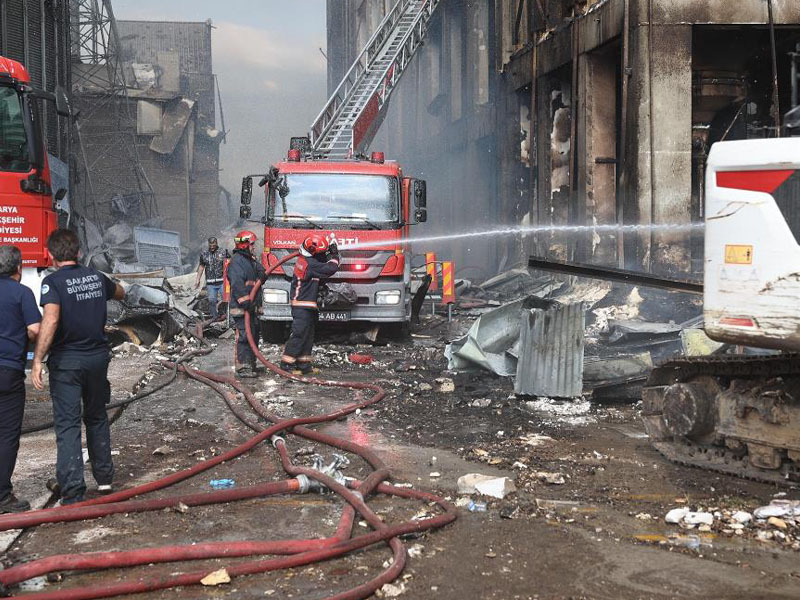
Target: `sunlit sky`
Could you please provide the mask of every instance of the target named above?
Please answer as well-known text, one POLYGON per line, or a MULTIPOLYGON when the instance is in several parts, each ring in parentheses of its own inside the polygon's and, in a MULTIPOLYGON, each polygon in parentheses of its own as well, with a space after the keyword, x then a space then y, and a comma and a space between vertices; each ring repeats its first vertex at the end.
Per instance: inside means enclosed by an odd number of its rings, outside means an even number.
POLYGON ((284 157, 291 135, 304 135, 326 100, 326 61, 319 49, 326 50, 326 0, 112 0, 116 18, 122 20, 212 21, 215 28, 212 34, 213 65, 221 87, 226 126, 229 131, 228 144, 221 146, 221 183, 237 197, 242 175, 263 172, 272 163, 284 157))

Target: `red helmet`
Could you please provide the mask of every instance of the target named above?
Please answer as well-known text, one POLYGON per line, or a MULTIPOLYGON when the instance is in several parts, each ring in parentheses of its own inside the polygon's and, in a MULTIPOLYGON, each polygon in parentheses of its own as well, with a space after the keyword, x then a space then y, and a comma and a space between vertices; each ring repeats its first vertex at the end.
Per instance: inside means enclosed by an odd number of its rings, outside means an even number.
POLYGON ((235 248, 240 249, 247 249, 257 241, 257 235, 251 231, 244 230, 237 233, 234 238, 235 248))
POLYGON ((310 235, 302 242, 301 251, 305 251, 309 255, 314 255, 321 254, 327 251, 329 247, 328 241, 322 236, 318 234, 310 235))

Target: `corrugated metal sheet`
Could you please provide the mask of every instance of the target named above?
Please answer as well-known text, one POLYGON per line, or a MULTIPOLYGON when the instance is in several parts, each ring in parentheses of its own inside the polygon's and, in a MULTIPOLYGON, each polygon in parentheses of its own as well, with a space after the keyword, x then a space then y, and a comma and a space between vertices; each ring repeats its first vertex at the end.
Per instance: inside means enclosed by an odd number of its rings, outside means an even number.
POLYGON ((5 27, 5 33, 7 37, 3 41, 4 55, 8 58, 24 63, 25 59, 25 4, 24 0, 5 0, 5 14, 6 18, 5 27))
POLYGON ((118 20, 117 23, 124 60, 158 64, 158 52, 178 51, 180 55, 181 72, 212 74, 212 62, 210 24, 202 22, 159 22, 118 20))
POLYGON ((515 393, 525 395, 570 398, 580 396, 582 392, 584 353, 584 334, 586 307, 583 303, 566 305, 555 303, 551 307, 544 309, 536 308, 523 312, 521 320, 519 353, 515 383, 515 393))
POLYGON ((44 45, 44 41, 42 35, 42 7, 39 1, 28 0, 26 3, 28 38, 26 43, 28 51, 27 62, 26 66, 31 74, 31 80, 34 87, 42 88, 44 71, 43 67, 44 45))
POLYGON ((136 257, 137 261, 150 267, 181 267, 180 234, 176 232, 152 228, 140 227, 134 227, 134 240, 136 257))
MULTIPOLYGON (((54 91, 58 84, 57 77, 57 70, 59 49, 57 45, 55 19, 55 14, 52 3, 47 2, 45 6, 45 11, 43 24, 44 28, 45 60, 45 71, 44 76, 47 91, 54 91)), ((59 150, 59 131, 57 115, 50 114, 55 112, 53 106, 46 106, 46 128, 48 149, 57 154, 59 150)))
POLYGON ((482 367, 503 376, 512 376, 515 371, 515 357, 511 351, 519 337, 519 324, 521 312, 528 308, 531 302, 539 301, 534 298, 525 298, 507 304, 481 315, 472 325, 466 336, 449 344, 445 352, 448 362, 448 369, 459 371, 469 370, 476 367, 482 367))
MULTIPOLYGON (((0 27, 0 53, 7 57, 22 62, 30 73, 33 86, 52 91, 60 84, 68 89, 68 49, 67 5, 65 1, 55 2, 39 0, 0 0, 2 23, 0 27)), ((48 150, 66 161, 66 128, 63 128, 60 145, 58 119, 55 111, 49 103, 44 103, 45 130, 48 142, 48 150)))

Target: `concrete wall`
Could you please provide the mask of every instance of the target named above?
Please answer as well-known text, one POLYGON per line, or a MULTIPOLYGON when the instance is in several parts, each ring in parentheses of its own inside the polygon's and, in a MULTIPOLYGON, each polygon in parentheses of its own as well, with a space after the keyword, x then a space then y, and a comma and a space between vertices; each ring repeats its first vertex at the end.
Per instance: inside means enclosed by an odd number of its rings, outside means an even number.
MULTIPOLYGON (((532 92, 537 102, 537 157, 533 169, 535 213, 545 222, 612 223, 651 225, 688 225, 702 216, 702 201, 696 191, 697 156, 693 168, 693 63, 704 64, 706 57, 696 55, 692 39, 697 27, 737 25, 764 28, 768 19, 766 1, 630 0, 629 27, 629 68, 627 81, 623 85, 622 52, 625 19, 625 0, 597 0, 589 2, 543 1, 546 19, 537 23, 539 44, 510 56, 504 68, 511 71, 520 64, 533 63, 532 92), (558 112, 552 105, 555 92, 566 93, 574 78, 577 82, 576 131, 568 140, 563 130, 572 105, 558 112), (617 154, 611 140, 624 131, 617 154), (564 195, 564 175, 573 193, 564 195), (616 72, 612 81, 608 78, 614 61, 616 72), (610 101, 612 94, 620 94, 620 103, 610 101), (616 164, 596 159, 616 157, 616 164), (623 102, 628 107, 624 115, 620 112, 623 102)), ((579 240, 575 247, 552 235, 536 244, 536 251, 558 258, 575 258, 609 265, 624 256, 626 267, 683 273, 702 269, 702 244, 692 243, 697 234, 683 231, 644 231, 625 235, 624 244, 615 236, 602 234, 579 240)), ((775 21, 779 25, 800 25, 800 1, 774 0, 775 21)), ((745 74, 753 81, 769 78, 769 71, 745 74)), ((786 96, 788 73, 781 72, 781 99, 786 96)), ((793 30, 780 30, 778 39, 785 43, 793 30)), ((729 69, 742 72, 741 57, 729 69)), ((714 63, 715 69, 725 68, 725 58, 714 63)))
MULTIPOLYGON (((641 232, 591 232, 579 236, 550 231, 515 240, 446 245, 465 264, 475 263, 475 249, 491 270, 522 263, 527 254, 680 274, 702 270, 702 240, 696 230, 648 230, 649 225, 687 226, 703 217, 699 180, 703 154, 693 153, 699 110, 695 95, 707 93, 692 87, 698 70, 731 68, 764 103, 764 81, 771 80, 763 48, 751 48, 751 56, 711 56, 712 36, 700 50, 693 43, 698 31, 719 31, 723 37, 747 31, 766 31, 766 0, 629 0, 627 16, 625 0, 496 0, 485 1, 451 0, 442 4, 427 41, 413 67, 405 74, 375 144, 430 180, 432 222, 423 229, 431 232, 444 225, 450 230, 524 222, 545 225, 644 225, 641 232), (464 214, 465 197, 471 210, 464 214)), ((345 72, 343 56, 353 57, 355 35, 370 13, 358 0, 329 0, 329 42, 331 86, 345 72)), ((800 29, 800 1, 773 0, 776 24, 795 26, 779 30, 780 52, 789 47, 800 29)), ((718 137, 733 115, 725 105, 735 96, 709 85, 709 93, 720 94, 721 117, 711 126, 718 137)), ((788 95, 784 54, 779 57, 782 102, 788 95)), ((736 126, 730 136, 753 135, 750 122, 736 126)))

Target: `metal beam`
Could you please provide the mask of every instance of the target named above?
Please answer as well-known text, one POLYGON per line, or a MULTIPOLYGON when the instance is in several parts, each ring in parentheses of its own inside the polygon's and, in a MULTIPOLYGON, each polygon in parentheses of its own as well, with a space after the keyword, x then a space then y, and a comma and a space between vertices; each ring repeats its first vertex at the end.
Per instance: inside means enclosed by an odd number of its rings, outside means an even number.
POLYGON ((646 273, 607 267, 602 267, 578 263, 553 261, 537 257, 529 257, 528 268, 544 271, 553 272, 587 278, 618 282, 634 285, 702 295, 704 291, 703 283, 690 280, 683 280, 661 277, 646 273))

